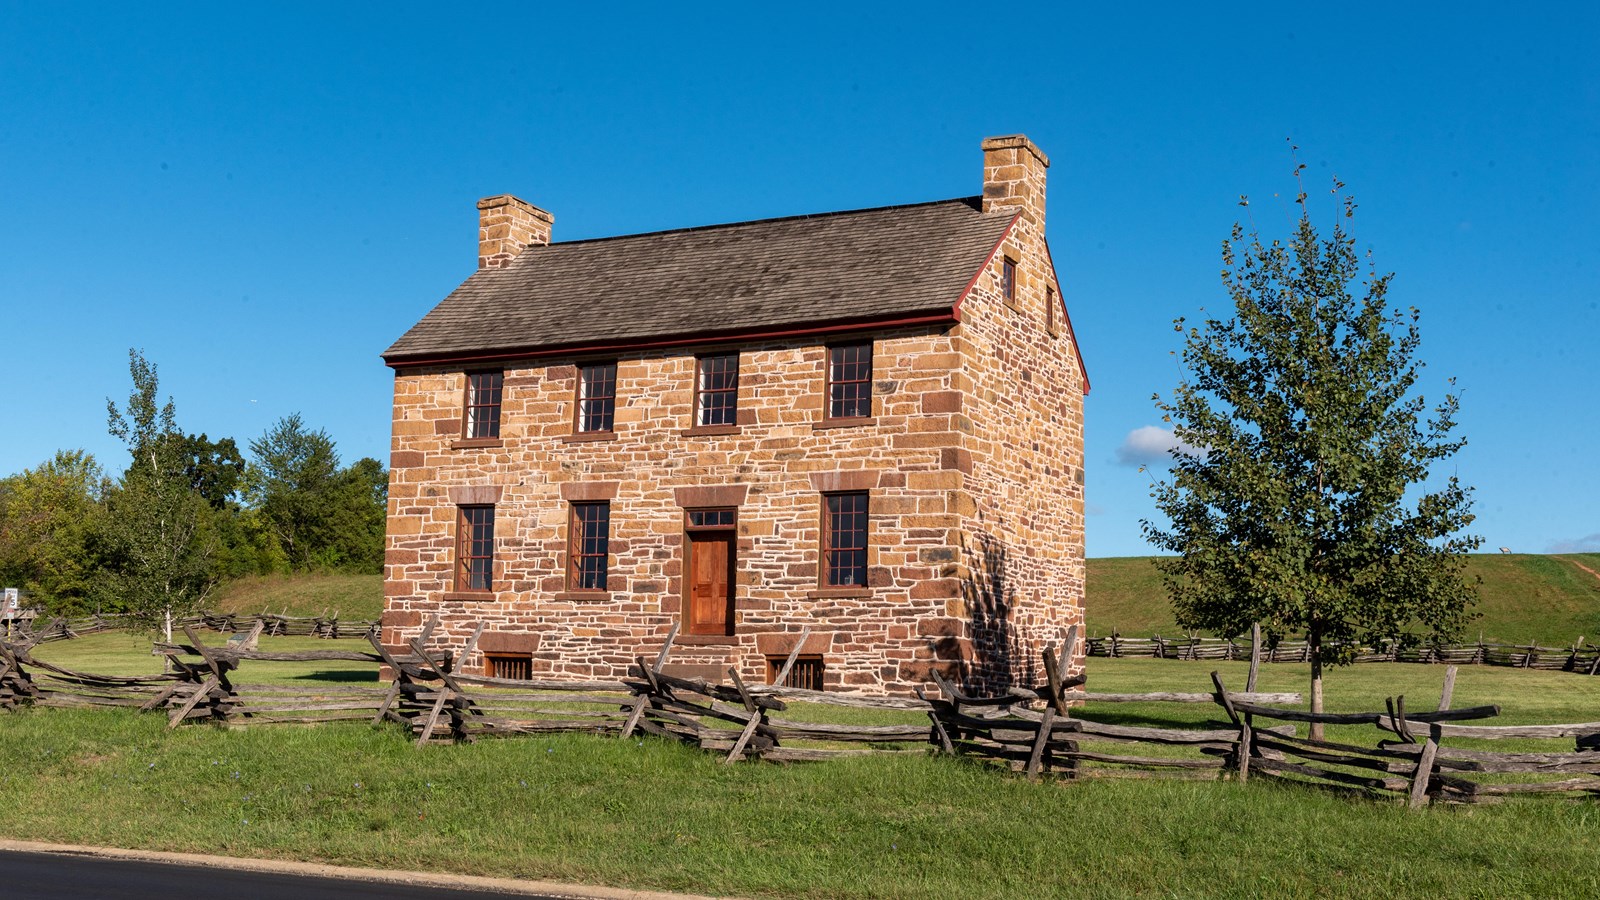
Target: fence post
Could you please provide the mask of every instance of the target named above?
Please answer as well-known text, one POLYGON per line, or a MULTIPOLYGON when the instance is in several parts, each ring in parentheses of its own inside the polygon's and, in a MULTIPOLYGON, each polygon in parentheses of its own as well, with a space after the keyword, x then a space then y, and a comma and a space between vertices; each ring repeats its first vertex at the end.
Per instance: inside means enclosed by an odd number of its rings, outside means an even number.
POLYGON ((1216 690, 1216 700, 1224 709, 1230 719, 1240 730, 1238 747, 1234 760, 1240 783, 1248 782, 1252 739, 1251 724, 1237 713, 1227 692, 1221 681, 1219 672, 1214 670, 1210 675, 1216 690))
MULTIPOLYGON (((1427 803, 1427 792, 1437 753, 1442 730, 1437 723, 1429 723, 1429 735, 1424 744, 1414 776, 1409 798, 1409 807, 1413 809, 1419 808, 1427 803)), ((1457 667, 1451 664, 1446 671, 1438 709, 1443 712, 1448 709, 1451 703, 1457 667)))

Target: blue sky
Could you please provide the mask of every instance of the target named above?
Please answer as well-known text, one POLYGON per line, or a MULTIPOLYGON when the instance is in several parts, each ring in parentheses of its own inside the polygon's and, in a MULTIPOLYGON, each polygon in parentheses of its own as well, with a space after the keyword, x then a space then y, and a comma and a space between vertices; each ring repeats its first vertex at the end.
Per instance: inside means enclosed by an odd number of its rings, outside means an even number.
POLYGON ((1159 419, 1148 398, 1176 383, 1174 317, 1221 309, 1219 246, 1249 193, 1256 223, 1269 233, 1288 230, 1292 136, 1316 197, 1336 173, 1360 202, 1355 235, 1396 278, 1391 300, 1422 309, 1425 395, 1457 377, 1467 446, 1449 469, 1477 489, 1478 534, 1519 551, 1600 550, 1600 423, 1595 409, 1600 333, 1600 11, 1592 5, 1387 4, 1311 14, 1280 5, 1095 8, 917 4, 903 9, 808 4, 793 12, 724 7, 498 5, 471 12, 393 4, 236 7, 5 4, 0 12, 0 474, 38 464, 60 447, 85 447, 116 471, 126 459, 105 428, 105 398, 127 396, 126 350, 138 346, 156 363, 185 430, 249 441, 291 411, 328 430, 346 457, 387 456, 391 376, 377 355, 475 267, 477 198, 509 191, 554 212, 559 240, 976 194, 983 136, 1025 132, 1051 155, 1048 235, 1094 388, 1087 404, 1088 550, 1093 557, 1146 553, 1137 523, 1151 514, 1145 463, 1159 419))

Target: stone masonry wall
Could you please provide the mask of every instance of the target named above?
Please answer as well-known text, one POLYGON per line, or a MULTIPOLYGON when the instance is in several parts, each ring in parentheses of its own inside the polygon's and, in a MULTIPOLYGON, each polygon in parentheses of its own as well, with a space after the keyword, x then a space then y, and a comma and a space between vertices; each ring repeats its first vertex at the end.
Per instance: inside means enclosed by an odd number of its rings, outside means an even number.
MULTIPOLYGON (((729 665, 754 682, 766 680, 767 656, 788 654, 802 627, 813 629, 804 652, 823 654, 827 687, 905 693, 926 682, 928 668, 962 658, 968 620, 962 525, 980 513, 965 481, 974 464, 967 451, 975 416, 962 407, 975 350, 952 332, 973 330, 959 326, 879 332, 874 347, 874 420, 861 426, 829 427, 822 421, 826 351, 820 341, 774 342, 740 346, 739 429, 733 434, 692 434, 694 349, 626 353, 619 356, 615 440, 574 440, 575 360, 566 359, 506 366, 499 442, 461 440, 465 376, 459 368, 401 369, 395 380, 383 641, 398 649, 436 611, 443 621, 432 646, 461 647, 479 620, 489 623, 479 649, 532 653, 535 673, 580 678, 618 678, 636 655, 656 653, 683 602, 684 505, 738 503, 737 632, 728 638, 679 635, 672 658, 685 671, 719 678, 729 665), (823 490, 870 489, 869 588, 820 591, 818 569, 823 490), (564 570, 570 500, 611 499, 609 599, 572 598, 567 592, 564 570), (454 593, 457 507, 485 501, 495 503, 494 593, 487 597, 454 593)), ((1049 562, 1049 598, 1081 587, 1081 537, 1076 566, 1049 562)), ((1058 523, 1018 516, 1042 533, 1058 523)), ((483 654, 475 652, 463 668, 481 672, 483 654)))
MULTIPOLYGON (((973 659, 970 680, 998 690, 1011 683, 1036 683, 1042 648, 1061 645, 1067 626, 1084 622, 1084 381, 1063 308, 1056 306, 1052 331, 1046 311, 1048 286, 1057 305, 1062 297, 1044 239, 1045 157, 1023 137, 985 141, 985 213, 1017 216, 1014 226, 964 300, 955 339, 965 361, 957 386, 965 396, 964 414, 978 424, 969 443, 972 470, 965 480, 977 508, 961 524, 966 571, 962 586, 973 659), (1002 295, 1002 269, 1008 255, 1017 264, 1014 300, 1008 303, 1002 295)), ((1082 670, 1084 644, 1080 640, 1073 669, 1082 670)))

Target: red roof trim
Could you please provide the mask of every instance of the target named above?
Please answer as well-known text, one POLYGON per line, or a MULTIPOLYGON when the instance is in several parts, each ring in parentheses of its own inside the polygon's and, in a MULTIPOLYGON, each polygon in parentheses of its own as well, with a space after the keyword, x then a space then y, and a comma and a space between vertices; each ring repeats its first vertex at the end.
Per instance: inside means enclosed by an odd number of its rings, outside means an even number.
POLYGON ((1012 219, 989 252, 980 266, 975 272, 954 305, 953 313, 959 322, 963 303, 974 287, 981 276, 986 271, 1020 219, 1020 211, 1012 219))
POLYGON ((1056 288, 1057 300, 1060 304, 1064 324, 1073 347, 1075 357, 1077 361, 1082 381, 1082 391, 1084 395, 1088 395, 1090 388, 1090 382, 1080 349, 1064 299, 1064 292, 1060 288, 1060 281, 1055 269, 1047 238, 1044 242, 1047 262, 1050 269, 1051 280, 1056 288))
POLYGON ((731 343, 831 333, 850 332, 916 325, 953 324, 959 321, 955 306, 913 315, 812 323, 786 328, 767 328, 736 331, 709 331, 657 338, 556 346, 408 357, 385 358, 386 365, 396 369, 444 365, 472 364, 567 356, 573 356, 718 343, 731 343))

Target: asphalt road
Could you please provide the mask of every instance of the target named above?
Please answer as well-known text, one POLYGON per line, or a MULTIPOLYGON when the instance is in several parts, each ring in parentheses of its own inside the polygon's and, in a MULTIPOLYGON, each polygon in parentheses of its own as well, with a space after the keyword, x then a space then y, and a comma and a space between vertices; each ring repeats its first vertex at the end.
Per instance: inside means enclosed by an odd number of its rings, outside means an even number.
MULTIPOLYGON (((177 897, 220 897, 250 900, 332 900, 336 898, 390 898, 394 900, 443 900, 447 898, 485 898, 509 896, 494 892, 271 873, 78 855, 0 850, 0 896, 8 900, 173 900, 177 897)), ((543 900, 559 900, 547 894, 543 900)))

